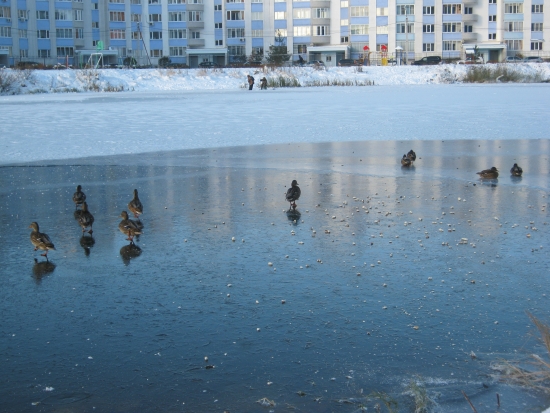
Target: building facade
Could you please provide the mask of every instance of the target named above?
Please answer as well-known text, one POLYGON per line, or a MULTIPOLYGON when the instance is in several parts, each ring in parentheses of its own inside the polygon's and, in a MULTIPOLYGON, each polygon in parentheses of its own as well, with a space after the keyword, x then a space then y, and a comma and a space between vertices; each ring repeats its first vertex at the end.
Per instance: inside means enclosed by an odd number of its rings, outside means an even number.
POLYGON ((0 0, 0 64, 13 65, 20 61, 34 61, 48 65, 68 63, 79 67, 100 58, 107 64, 122 64, 126 58, 134 59, 138 65, 157 65, 159 57, 168 56, 172 62, 197 67, 203 60, 225 65, 246 59, 261 60, 272 45, 286 45, 292 59, 321 60, 328 66, 335 65, 340 58, 364 59, 373 62, 383 54, 409 60, 435 54, 445 59, 460 58, 475 50, 486 61, 500 61, 514 55, 550 57, 550 47, 544 40, 550 37, 550 0, 258 0, 0 0))

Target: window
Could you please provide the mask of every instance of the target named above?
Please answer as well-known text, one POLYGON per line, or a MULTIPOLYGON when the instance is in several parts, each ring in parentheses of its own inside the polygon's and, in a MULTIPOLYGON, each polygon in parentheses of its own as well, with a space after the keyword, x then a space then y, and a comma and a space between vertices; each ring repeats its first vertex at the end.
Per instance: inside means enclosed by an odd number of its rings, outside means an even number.
POLYGON ((504 31, 507 32, 519 32, 523 31, 523 22, 521 21, 512 21, 506 22, 505 20, 504 25, 504 31))
POLYGON ((340 26, 348 26, 349 24, 349 20, 347 19, 341 19, 340 22, 340 26))
POLYGON ((163 55, 163 50, 161 49, 151 49, 150 52, 151 57, 162 57, 163 55))
POLYGON ((188 14, 188 21, 191 22, 199 22, 203 21, 203 12, 201 11, 189 11, 188 14))
POLYGON ((469 15, 473 14, 473 7, 464 7, 464 14, 468 14, 469 15))
MULTIPOLYGON (((26 49, 20 49, 20 57, 28 58, 28 50, 26 49)), ((11 53, 10 54, 11 56, 11 53)))
POLYGON ((57 56, 73 56, 73 47, 57 47, 56 50, 57 56))
POLYGON ((505 3, 505 13, 516 14, 523 13, 523 3, 505 3))
POLYGON ((397 41, 396 44, 396 46, 400 47, 405 51, 410 52, 414 52, 414 41, 407 41, 409 42, 403 41, 397 41))
POLYGON ((56 31, 56 37, 59 39, 72 39, 73 35, 72 34, 72 29, 68 28, 57 28, 56 31))
POLYGON ((435 30, 435 25, 433 24, 424 24, 423 27, 423 32, 426 33, 433 33, 435 30))
POLYGON ((109 20, 113 22, 120 21, 122 22, 125 21, 125 13, 123 12, 113 12, 112 10, 109 14, 109 20))
POLYGON ((443 41, 443 50, 446 51, 455 51, 460 50, 462 46, 462 42, 460 41, 443 41))
POLYGON ((488 39, 491 40, 496 40, 496 33, 489 33, 488 35, 488 39))
POLYGON ((226 14, 226 20, 244 20, 244 11, 227 11, 226 14))
POLYGON ((160 4, 160 0, 148 0, 148 4, 160 4))
POLYGON ((149 14, 149 22, 161 22, 162 20, 162 15, 160 14, 149 14))
POLYGON ((245 36, 245 29, 243 28, 231 28, 227 30, 227 37, 230 38, 244 38, 245 36))
POLYGON ((388 26, 386 25, 384 26, 377 26, 376 29, 376 34, 388 34, 388 26))
POLYGON ((313 26, 313 35, 316 36, 329 36, 330 34, 330 26, 320 25, 322 26, 313 26))
MULTIPOLYGON (((168 0, 168 4, 185 4, 185 0, 168 0)), ((140 0, 137 0, 137 4, 140 4, 140 0)))
MULTIPOLYGON (((36 12, 36 16, 37 20, 48 20, 49 18, 49 12, 47 11, 37 10, 36 12)), ((0 16, 1 17, 10 17, 3 15, 5 16, 0 16)), ((0 12, 1 10, 3 8, 0 8, 0 12)))
POLYGON ((131 16, 131 22, 141 22, 141 14, 132 13, 131 16))
POLYGON ((342 36, 340 41, 341 41, 342 44, 350 42, 349 41, 349 37, 347 36, 342 36))
POLYGON ((186 54, 186 48, 184 47, 169 47, 169 55, 172 56, 185 56, 186 54))
POLYGON ((222 22, 218 22, 220 23, 215 23, 215 29, 222 29, 223 27, 223 26, 222 22))
POLYGON ((199 31, 191 31, 190 35, 191 39, 199 39, 201 38, 200 33, 199 31))
POLYGON ((461 9, 462 5, 460 4, 444 4, 443 7, 443 14, 461 14, 461 9))
POLYGON ((293 11, 293 18, 296 19, 307 19, 311 18, 311 9, 309 8, 294 8, 293 11))
POLYGON ((38 30, 37 33, 37 38, 40 39, 50 39, 49 30, 38 30))
POLYGON ((126 34, 125 30, 113 29, 114 30, 110 30, 110 39, 117 39, 119 40, 126 39, 125 33, 126 34))
POLYGON ((414 15, 414 5, 397 5, 396 8, 397 15, 414 15))
POLYGON ((50 56, 50 50, 48 49, 38 49, 38 57, 43 58, 49 58, 50 56))
POLYGON ((171 39, 185 39, 187 38, 186 31, 185 29, 172 29, 168 31, 170 40, 171 39))
POLYGON ((222 11, 222 6, 221 4, 219 5, 214 5, 214 11, 222 11))
MULTIPOLYGON (((109 0, 109 3, 122 3, 123 5, 124 1, 125 0, 109 0)), ((58 1, 60 0, 56 0, 58 1)))
POLYGON ((435 51, 435 44, 433 43, 423 43, 423 51, 426 52, 431 52, 435 51))
POLYGON ((543 13, 543 4, 538 4, 536 5, 532 5, 532 13, 543 13))
POLYGON ((522 50, 523 48, 523 40, 506 40, 505 42, 508 50, 522 50))
POLYGON ((497 0, 489 0, 489 4, 497 4, 497 0))
POLYGON ((244 3, 244 0, 226 0, 226 3, 244 3))
POLYGON ((531 50, 542 50, 543 46, 543 45, 542 41, 532 41, 531 44, 531 50))
POLYGON ((83 21, 83 19, 82 10, 78 9, 74 9, 73 11, 73 15, 74 21, 83 21))
POLYGON ((75 33, 75 39, 84 39, 83 28, 76 28, 74 29, 75 33))
POLYGON ((263 0, 251 0, 251 3, 263 3, 263 0))
POLYGON ((287 29, 277 29, 276 33, 275 34, 275 41, 277 41, 277 37, 287 37, 287 29))
POLYGON ((0 26, 0 37, 12 38, 11 37, 11 27, 4 26, 0 26))
POLYGON ((461 32, 461 23, 457 22, 452 22, 454 23, 443 23, 443 33, 448 33, 461 32))
POLYGON ((137 31, 133 31, 131 37, 132 35, 132 40, 140 40, 141 38, 141 33, 137 31))
POLYGON ((56 9, 55 12, 55 20, 66 21, 66 20, 71 21, 72 19, 72 10, 68 9, 56 9))
POLYGON ((275 12, 274 15, 274 19, 277 20, 286 20, 286 12, 281 12, 275 12))
POLYGON ((543 31, 543 23, 532 23, 531 26, 531 31, 543 31))
POLYGON ((305 44, 294 44, 293 47, 293 54, 306 54, 307 52, 307 45, 305 44))
POLYGON ((464 31, 465 33, 469 33, 473 32, 473 26, 471 25, 464 25, 464 31))
POLYGON ((168 15, 168 21, 173 22, 181 22, 185 21, 185 12, 169 12, 168 15))
POLYGON ((241 56, 245 55, 245 47, 243 46, 228 46, 228 54, 232 56, 241 56))
POLYGON ((497 16, 495 15, 489 15, 489 22, 496 22, 497 20, 497 16))
POLYGON ((162 31, 151 31, 150 30, 149 35, 150 40, 161 40, 162 38, 162 31))
POLYGON ((377 44, 376 47, 376 51, 380 52, 382 49, 383 46, 387 52, 387 44, 377 44))
POLYGON ((141 0, 131 0, 130 3, 131 4, 136 4, 140 5, 141 4, 141 0))
POLYGON ((340 5, 341 8, 345 8, 349 7, 349 1, 347 0, 341 0, 340 5))
POLYGON ((369 15, 369 7, 367 6, 352 6, 350 9, 350 17, 368 17, 369 15))
POLYGON ((223 40, 219 39, 221 40, 215 40, 215 45, 218 46, 223 46, 223 40))
POLYGON ((354 24, 350 25, 350 35, 368 35, 369 25, 361 25, 354 24))
POLYGON ((386 7, 380 7, 376 9, 377 11, 377 16, 387 16, 388 14, 388 8, 386 7))
POLYGON ((314 8, 313 11, 313 18, 330 18, 330 9, 328 8, 314 8))
MULTIPOLYGON (((11 8, 9 7, 0 7, 0 18, 11 18, 11 8)), ((39 12, 37 10, 37 20, 38 18, 38 14, 39 12)), ((48 17, 45 18, 48 19, 48 17)), ((46 13, 48 13, 47 11, 46 13)))
POLYGON ((414 33, 414 23, 404 24, 406 23, 397 23, 396 26, 396 33, 414 33))
POLYGON ((18 15, 19 19, 21 19, 25 21, 27 20, 27 12, 28 11, 19 9, 18 11, 18 15))
POLYGON ((262 57, 264 53, 264 49, 263 46, 259 46, 257 47, 253 47, 252 50, 252 55, 255 55, 259 57, 260 58, 262 57))
POLYGON ((99 29, 99 22, 92 22, 92 28, 95 29, 99 29))
POLYGON ((19 38, 28 38, 27 30, 21 29, 17 30, 19 31, 19 38))
POLYGON ((263 12, 252 12, 251 15, 251 20, 263 20, 263 12))
POLYGON ((255 30, 251 30, 251 36, 254 38, 259 38, 263 37, 263 30, 261 29, 257 29, 255 30))
POLYGON ((310 36, 311 34, 311 27, 309 26, 294 26, 294 36, 310 36))
POLYGON ((187 0, 187 3, 190 4, 203 4, 203 0, 187 0))
POLYGON ((423 9, 423 15, 434 15, 435 13, 435 7, 433 6, 424 6, 423 9))

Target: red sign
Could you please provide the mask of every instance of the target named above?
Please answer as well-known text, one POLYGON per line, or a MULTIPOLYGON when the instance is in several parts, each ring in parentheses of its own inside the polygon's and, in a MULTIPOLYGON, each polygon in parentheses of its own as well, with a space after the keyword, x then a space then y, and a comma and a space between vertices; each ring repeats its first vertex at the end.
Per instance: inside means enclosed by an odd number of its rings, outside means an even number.
POLYGON ((365 51, 369 50, 369 46, 367 45, 366 44, 363 48, 364 52, 365 51))
POLYGON ((387 46, 385 45, 381 45, 381 50, 383 51, 387 51, 387 46))

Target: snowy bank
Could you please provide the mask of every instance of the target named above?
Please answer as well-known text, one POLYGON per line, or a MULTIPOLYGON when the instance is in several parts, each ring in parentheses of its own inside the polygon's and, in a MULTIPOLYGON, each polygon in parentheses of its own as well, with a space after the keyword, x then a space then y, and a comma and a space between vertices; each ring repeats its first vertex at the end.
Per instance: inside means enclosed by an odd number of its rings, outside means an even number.
MULTIPOLYGON (((472 66, 458 65, 437 65, 439 66, 336 67, 319 70, 311 67, 255 68, 189 69, 121 69, 47 70, 19 70, 6 69, 0 70, 0 94, 9 95, 51 93, 136 91, 229 90, 245 87, 247 74, 252 74, 255 78, 257 87, 261 77, 266 76, 270 85, 276 85, 279 79, 286 79, 299 86, 351 85, 412 85, 462 83, 472 66)), ((502 65, 483 65, 492 70, 504 67, 520 75, 527 82, 534 77, 543 81, 550 79, 550 63, 523 63, 502 65)))

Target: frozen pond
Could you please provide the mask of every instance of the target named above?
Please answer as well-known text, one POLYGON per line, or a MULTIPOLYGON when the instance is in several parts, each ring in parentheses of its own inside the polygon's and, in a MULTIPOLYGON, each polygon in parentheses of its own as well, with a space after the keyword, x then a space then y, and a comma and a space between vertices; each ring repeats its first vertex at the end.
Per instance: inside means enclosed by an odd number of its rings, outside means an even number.
MULTIPOLYGON (((440 136, 462 113, 446 119, 439 110, 434 116, 450 122, 427 132, 432 141, 398 140, 394 128, 388 141, 302 143, 160 152, 29 163, 0 167, 0 261, 2 265, 0 280, 0 411, 163 412, 279 411, 354 412, 363 404, 373 411, 375 402, 364 399, 374 391, 384 392, 400 403, 399 412, 414 411, 412 397, 406 393, 411 379, 421 379, 441 412, 463 412, 470 409, 460 391, 465 391, 479 411, 496 411, 496 393, 500 393, 501 412, 542 411, 550 402, 547 397, 503 384, 491 377, 490 364, 501 358, 512 359, 543 349, 527 334, 533 330, 525 311, 548 320, 549 250, 547 196, 550 185, 549 140, 511 139, 523 129, 529 136, 544 132, 546 120, 533 115, 539 125, 535 130, 526 118, 523 128, 506 119, 488 120, 483 129, 488 135, 515 124, 506 140, 447 140, 440 136), (135 187, 144 205, 144 232, 131 249, 117 226, 135 187), (75 220, 71 198, 77 184, 81 184, 95 219, 93 238, 83 235, 75 220), (58 250, 49 252, 50 266, 32 248, 27 227, 34 220, 51 236, 58 250), (292 179, 297 179, 302 190, 298 217, 287 216, 284 194, 292 179), (474 172, 496 165, 502 171, 497 182, 480 182, 474 172), (413 169, 402 170, 398 159, 413 147, 419 156, 413 169), (507 172, 515 161, 524 168, 524 177, 515 180, 507 172), (264 397, 277 403, 269 409, 256 402, 264 397)), ((115 104, 138 104, 128 95, 89 107, 108 118, 115 104)), ((457 101, 466 88, 433 88, 434 99, 457 101)), ((516 96, 528 88, 537 97, 537 88, 513 87, 496 89, 498 108, 506 92, 516 96)), ((277 132, 278 119, 264 118, 270 125, 254 128, 257 133, 277 132)), ((231 126, 212 121, 212 128, 236 135, 231 126)), ((526 115, 539 109, 523 104, 514 108, 526 115)), ((166 114, 166 129, 182 114, 166 114)), ((409 128, 420 128, 410 107, 409 128)), ((327 130, 335 127, 327 114, 322 123, 327 130)), ((86 126, 80 131, 91 140, 95 133, 86 126)), ((144 123, 143 117, 133 115, 127 123, 144 123)), ((10 140, 19 137, 14 120, 10 140)), ((123 140, 133 148, 131 131, 123 140)), ((43 127, 54 134, 55 127, 47 122, 43 127)), ((75 149, 71 144, 57 159, 75 149)), ((46 153, 59 144, 45 144, 46 153)))

